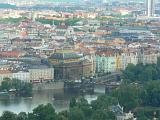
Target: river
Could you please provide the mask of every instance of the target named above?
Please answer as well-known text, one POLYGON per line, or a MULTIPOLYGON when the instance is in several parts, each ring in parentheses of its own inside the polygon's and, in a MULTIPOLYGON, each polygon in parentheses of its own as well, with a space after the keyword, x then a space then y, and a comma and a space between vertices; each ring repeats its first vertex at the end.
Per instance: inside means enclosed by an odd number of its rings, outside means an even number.
MULTIPOLYGON (((44 104, 51 103, 54 107, 56 111, 57 112, 64 111, 62 110, 67 110, 69 107, 69 102, 70 98, 74 97, 78 98, 79 96, 83 96, 78 93, 68 92, 64 92, 64 90, 48 90, 44 91, 39 91, 33 92, 33 97, 31 98, 25 98, 19 97, 7 99, 0 99, 0 115, 5 111, 10 111, 15 113, 24 112, 30 112, 36 107, 41 104, 44 104)), ((96 100, 99 94, 95 94, 91 95, 87 94, 86 95, 82 95, 89 101, 87 102, 91 102, 92 100, 96 100)))

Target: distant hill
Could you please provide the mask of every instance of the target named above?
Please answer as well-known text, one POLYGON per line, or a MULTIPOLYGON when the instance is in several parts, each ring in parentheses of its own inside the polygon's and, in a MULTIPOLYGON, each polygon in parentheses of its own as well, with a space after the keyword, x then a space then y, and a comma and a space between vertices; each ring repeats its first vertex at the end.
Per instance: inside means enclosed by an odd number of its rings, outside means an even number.
POLYGON ((40 0, 38 1, 49 2, 67 2, 76 1, 74 0, 40 0))
POLYGON ((38 1, 45 2, 74 2, 78 3, 88 1, 89 2, 98 3, 104 1, 102 0, 40 0, 38 1))
POLYGON ((16 6, 14 5, 6 4, 0 3, 0 8, 16 8, 16 6))

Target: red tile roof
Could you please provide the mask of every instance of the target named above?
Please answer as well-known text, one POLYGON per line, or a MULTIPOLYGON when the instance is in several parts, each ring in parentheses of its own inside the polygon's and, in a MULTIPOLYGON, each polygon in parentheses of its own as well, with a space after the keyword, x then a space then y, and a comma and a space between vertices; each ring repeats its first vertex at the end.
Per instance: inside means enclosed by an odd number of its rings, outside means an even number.
POLYGON ((12 72, 8 70, 0 70, 0 74, 7 74, 12 72))
POLYGON ((5 51, 7 52, 2 52, 1 51, 0 56, 5 57, 19 57, 23 55, 24 53, 25 52, 15 51, 5 51))

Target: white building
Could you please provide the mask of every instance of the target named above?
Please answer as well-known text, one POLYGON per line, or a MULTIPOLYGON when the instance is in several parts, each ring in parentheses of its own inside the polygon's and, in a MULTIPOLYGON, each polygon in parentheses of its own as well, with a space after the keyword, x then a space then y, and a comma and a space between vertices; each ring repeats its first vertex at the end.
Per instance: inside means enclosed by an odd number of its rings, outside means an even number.
POLYGON ((126 113, 123 111, 123 107, 118 104, 119 105, 114 105, 110 107, 110 109, 116 116, 116 120, 136 120, 136 118, 134 118, 134 114, 130 112, 126 113))
POLYGON ((20 80, 23 82, 30 82, 30 74, 31 73, 27 72, 19 71, 21 72, 13 73, 12 74, 12 78, 20 80))
POLYGON ((134 114, 130 112, 128 113, 124 113, 120 115, 118 115, 116 116, 117 120, 136 120, 136 118, 134 118, 134 114))
POLYGON ((135 51, 135 53, 130 53, 126 52, 128 53, 122 53, 121 58, 121 69, 124 70, 128 65, 129 64, 131 63, 135 65, 138 64, 138 55, 135 51))
POLYGON ((30 77, 30 81, 33 82, 41 82, 50 81, 54 80, 54 69, 52 68, 47 68, 39 69, 41 68, 37 69, 36 68, 34 69, 29 69, 30 77))
POLYGON ((146 1, 147 5, 146 4, 147 7, 147 16, 149 17, 154 16, 155 12, 155 0, 146 0, 147 2, 146 1))
POLYGON ((148 54, 144 54, 143 57, 143 64, 151 64, 155 63, 156 65, 157 61, 157 58, 160 57, 160 54, 158 53, 153 53, 155 52, 148 54))

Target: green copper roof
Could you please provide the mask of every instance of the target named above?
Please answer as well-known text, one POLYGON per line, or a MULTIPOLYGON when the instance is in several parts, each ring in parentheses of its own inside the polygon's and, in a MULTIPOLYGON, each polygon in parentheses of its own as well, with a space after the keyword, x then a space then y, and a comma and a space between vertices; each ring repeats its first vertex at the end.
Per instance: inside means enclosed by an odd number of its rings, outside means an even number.
POLYGON ((52 54, 50 58, 53 59, 57 59, 61 60, 66 59, 72 59, 81 58, 82 56, 82 55, 75 53, 71 52, 73 53, 56 53, 52 54))

